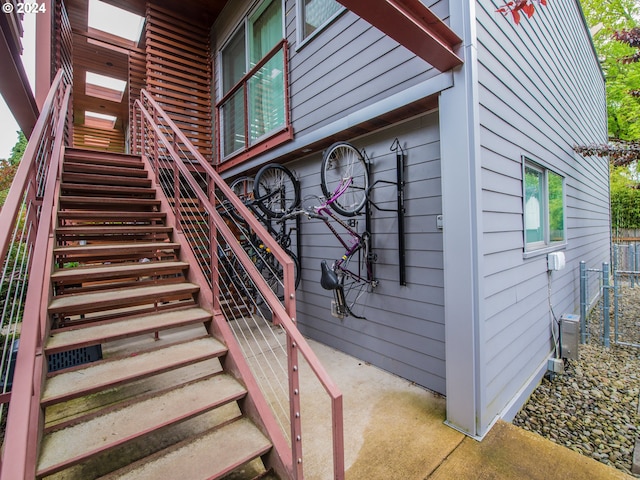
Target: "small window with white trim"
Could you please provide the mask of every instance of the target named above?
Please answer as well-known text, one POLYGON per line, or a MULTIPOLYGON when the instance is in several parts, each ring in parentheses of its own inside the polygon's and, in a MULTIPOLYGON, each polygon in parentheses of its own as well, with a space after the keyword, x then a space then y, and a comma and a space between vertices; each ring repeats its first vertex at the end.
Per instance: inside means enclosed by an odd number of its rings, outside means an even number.
POLYGON ((299 43, 305 40, 321 29, 326 25, 341 12, 344 11, 344 7, 335 0, 298 0, 299 13, 298 17, 299 43))
POLYGON ((566 239, 565 222, 565 208, 564 177, 548 169, 525 158, 524 163, 524 227, 525 251, 530 251, 565 243, 566 239))

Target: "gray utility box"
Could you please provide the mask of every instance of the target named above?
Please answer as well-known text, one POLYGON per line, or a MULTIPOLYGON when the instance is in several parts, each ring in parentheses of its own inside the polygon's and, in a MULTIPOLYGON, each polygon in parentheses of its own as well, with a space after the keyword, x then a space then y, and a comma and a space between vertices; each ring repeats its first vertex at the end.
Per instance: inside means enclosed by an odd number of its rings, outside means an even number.
POLYGON ((571 360, 578 360, 578 352, 580 336, 580 316, 573 314, 563 314, 560 319, 560 331, 561 353, 561 357, 571 360))

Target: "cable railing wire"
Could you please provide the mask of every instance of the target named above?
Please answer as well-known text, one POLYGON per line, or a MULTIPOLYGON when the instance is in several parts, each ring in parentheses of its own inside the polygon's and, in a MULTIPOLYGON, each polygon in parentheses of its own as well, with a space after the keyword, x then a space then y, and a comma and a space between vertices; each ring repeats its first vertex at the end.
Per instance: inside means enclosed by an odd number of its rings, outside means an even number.
POLYGON ((227 197, 228 188, 209 164, 198 153, 144 89, 140 100, 136 101, 133 142, 148 159, 159 187, 165 195, 175 215, 176 227, 188 242, 196 261, 215 295, 213 300, 241 349, 259 387, 270 404, 274 419, 289 440, 296 479, 301 475, 302 455, 300 448, 299 382, 297 352, 302 353, 331 399, 334 464, 335 478, 344 478, 342 423, 342 397, 295 326, 295 299, 292 279, 293 265, 276 241, 243 209, 244 221, 237 221, 235 209, 242 208, 237 197, 227 197))

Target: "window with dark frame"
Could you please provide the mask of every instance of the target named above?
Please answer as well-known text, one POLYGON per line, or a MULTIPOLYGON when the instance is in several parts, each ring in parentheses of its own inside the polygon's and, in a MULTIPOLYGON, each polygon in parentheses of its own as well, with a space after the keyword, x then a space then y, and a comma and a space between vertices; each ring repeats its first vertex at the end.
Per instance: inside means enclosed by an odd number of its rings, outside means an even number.
POLYGON ((223 160, 236 153, 248 149, 275 131, 280 130, 286 126, 286 115, 284 50, 273 51, 284 38, 281 0, 272 0, 264 2, 248 16, 240 27, 221 50, 221 72, 222 95, 225 100, 219 107, 221 154, 223 160))

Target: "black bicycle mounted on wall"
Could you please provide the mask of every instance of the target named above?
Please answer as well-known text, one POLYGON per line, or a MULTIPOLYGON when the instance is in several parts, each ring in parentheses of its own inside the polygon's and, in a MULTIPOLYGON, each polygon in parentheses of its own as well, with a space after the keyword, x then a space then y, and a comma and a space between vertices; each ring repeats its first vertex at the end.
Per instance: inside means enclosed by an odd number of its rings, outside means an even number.
MULTIPOLYGON (((274 220, 278 219, 299 206, 300 202, 300 186, 298 181, 290 170, 280 164, 268 164, 261 168, 255 177, 243 176, 236 179, 229 185, 232 190, 254 214, 261 222, 270 234, 294 261, 294 270, 295 288, 298 288, 300 281, 300 263, 296 254, 291 251, 291 240, 292 232, 297 228, 291 228, 283 222, 277 223, 278 228, 274 227, 274 220)), ((233 219, 239 236, 239 241, 267 282, 280 299, 283 299, 284 293, 282 282, 283 276, 282 267, 275 257, 256 234, 248 228, 241 215, 232 206, 227 205, 225 209, 233 219)))

